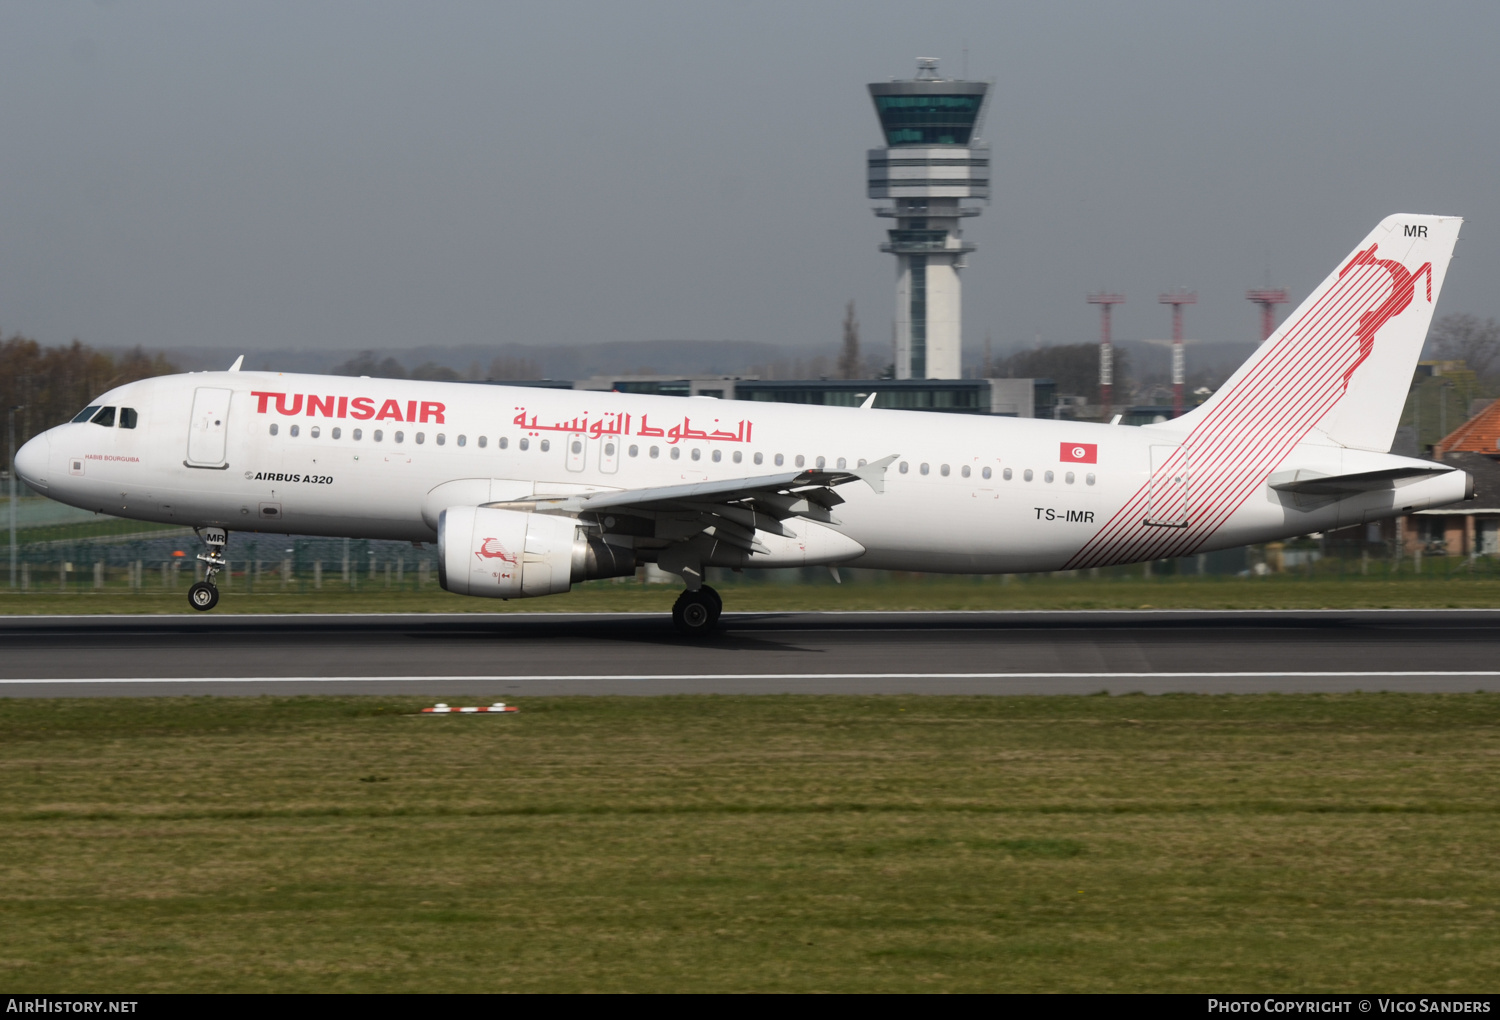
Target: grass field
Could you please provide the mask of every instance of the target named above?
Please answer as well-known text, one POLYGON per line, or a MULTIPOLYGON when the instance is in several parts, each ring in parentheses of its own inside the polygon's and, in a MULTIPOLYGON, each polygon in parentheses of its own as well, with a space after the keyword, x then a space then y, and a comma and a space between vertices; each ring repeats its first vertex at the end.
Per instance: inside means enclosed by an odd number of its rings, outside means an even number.
MULTIPOLYGON (((1500 577, 1459 574, 1453 576, 1331 577, 1116 576, 1098 579, 1043 575, 1010 579, 911 575, 873 582, 783 584, 760 581, 719 583, 728 611, 855 610, 988 610, 1182 608, 1211 609, 1500 608, 1500 577)), ((669 612, 680 585, 588 582, 561 596, 503 601, 458 597, 430 585, 424 590, 367 586, 350 591, 331 581, 320 592, 301 585, 261 584, 254 592, 244 592, 242 583, 224 592, 215 613, 340 612, 596 612, 619 611, 669 612)), ((120 586, 99 590, 78 585, 66 592, 39 586, 25 593, 0 589, 0 615, 63 613, 195 613, 186 602, 186 579, 177 591, 151 587, 137 593, 120 586)))
POLYGON ((838 990, 1495 991, 1500 984, 1500 800, 1500 695, 952 698, 717 697, 527 699, 516 716, 420 717, 409 698, 0 700, 0 981, 23 991, 838 990))

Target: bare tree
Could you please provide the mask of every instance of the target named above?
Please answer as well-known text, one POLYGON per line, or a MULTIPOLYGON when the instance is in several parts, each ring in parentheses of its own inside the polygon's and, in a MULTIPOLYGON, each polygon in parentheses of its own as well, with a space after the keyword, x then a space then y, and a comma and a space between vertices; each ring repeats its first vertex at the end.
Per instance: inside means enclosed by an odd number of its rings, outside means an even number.
POLYGON ((411 378, 416 380, 435 381, 455 381, 460 379, 460 373, 448 367, 439 365, 429 360, 418 366, 411 371, 411 378))
POLYGON ((830 366, 839 371, 842 361, 834 365, 828 355, 813 355, 808 357, 795 357, 779 358, 752 367, 750 374, 760 379, 769 380, 826 379, 830 378, 830 366))
POLYGON ((388 356, 378 361, 374 351, 367 350, 334 367, 330 374, 350 376, 366 376, 384 378, 404 379, 408 377, 407 372, 394 357, 388 356))
POLYGON ((23 336, 15 335, 0 342, 0 406, 26 406, 19 418, 18 443, 30 437, 35 429, 45 429, 69 420, 92 398, 112 387, 135 380, 173 373, 177 368, 161 354, 150 355, 139 347, 118 356, 95 350, 75 340, 68 346, 46 348, 23 336))
POLYGON ((488 370, 488 378, 492 380, 536 380, 542 377, 539 365, 531 358, 503 355, 492 360, 488 370))
MULTIPOLYGON (((1063 394, 1086 395, 1094 393, 1098 383, 1100 350, 1098 343, 1067 344, 1017 352, 996 362, 993 368, 996 377, 1050 378, 1057 384, 1058 392, 1063 394)), ((1116 346, 1114 353, 1115 386, 1119 392, 1128 392, 1129 362, 1127 350, 1116 346)))
POLYGON ((1438 319, 1431 328, 1430 338, 1434 355, 1442 360, 1462 360, 1487 388, 1500 384, 1500 326, 1493 317, 1482 322, 1475 316, 1464 314, 1452 314, 1438 319))
POLYGON ((841 378, 850 379, 861 378, 863 369, 860 352, 859 324, 855 311, 854 301, 850 300, 847 305, 843 325, 842 347, 838 362, 839 374, 841 378))

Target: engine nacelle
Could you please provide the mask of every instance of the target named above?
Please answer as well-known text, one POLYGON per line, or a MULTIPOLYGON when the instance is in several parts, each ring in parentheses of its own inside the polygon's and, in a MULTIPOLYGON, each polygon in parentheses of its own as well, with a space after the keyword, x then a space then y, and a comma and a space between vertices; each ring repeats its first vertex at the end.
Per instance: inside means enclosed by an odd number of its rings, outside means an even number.
POLYGON ((610 545, 597 537, 591 537, 571 518, 483 507, 459 506, 444 509, 438 518, 439 584, 454 594, 497 598, 534 597, 567 592, 575 581, 631 574, 636 569, 633 550, 610 545))

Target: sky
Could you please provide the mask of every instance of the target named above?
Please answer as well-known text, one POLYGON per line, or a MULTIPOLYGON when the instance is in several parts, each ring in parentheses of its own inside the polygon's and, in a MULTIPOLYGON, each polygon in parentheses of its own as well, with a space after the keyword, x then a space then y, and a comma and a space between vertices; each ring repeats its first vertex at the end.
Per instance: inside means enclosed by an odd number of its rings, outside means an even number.
POLYGON ((963 276, 965 341, 969 350, 1095 340, 1099 321, 1084 294, 1106 288, 1127 295, 1114 320, 1119 340, 1169 336, 1162 290, 1195 288, 1200 302, 1186 311, 1188 337, 1208 341, 1258 340, 1258 317, 1244 290, 1270 282, 1302 298, 1389 212, 1460 214, 1468 221, 1437 312, 1500 316, 1500 59, 1500 3, 1009 3, 884 0, 789 2, 348 2, 164 3, 50 1, 0 4, 0 329, 51 344, 78 339, 95 346, 345 349, 512 343, 555 345, 666 339, 826 348, 838 343, 845 302, 855 300, 868 350, 890 345, 895 259, 876 250, 891 221, 875 219, 863 190, 865 150, 881 143, 865 83, 913 75, 916 57, 941 57, 943 73, 995 81, 984 134, 993 151, 992 202, 965 232, 979 246, 963 276))

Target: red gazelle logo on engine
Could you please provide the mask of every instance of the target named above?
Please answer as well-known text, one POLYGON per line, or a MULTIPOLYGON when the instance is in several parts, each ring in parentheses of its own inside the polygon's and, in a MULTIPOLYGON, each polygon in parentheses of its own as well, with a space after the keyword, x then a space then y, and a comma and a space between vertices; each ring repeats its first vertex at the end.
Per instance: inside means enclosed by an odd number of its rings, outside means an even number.
POLYGON ((286 416, 330 417, 328 418, 445 424, 445 404, 441 402, 408 400, 403 403, 394 399, 386 399, 377 406, 376 401, 368 397, 326 396, 314 394, 290 394, 252 390, 251 396, 257 399, 257 414, 271 413, 270 404, 275 401, 274 413, 286 416))
POLYGON ((480 559, 499 559, 514 565, 517 561, 517 556, 508 553, 496 538, 488 537, 483 540, 479 548, 475 553, 476 557, 480 559))

